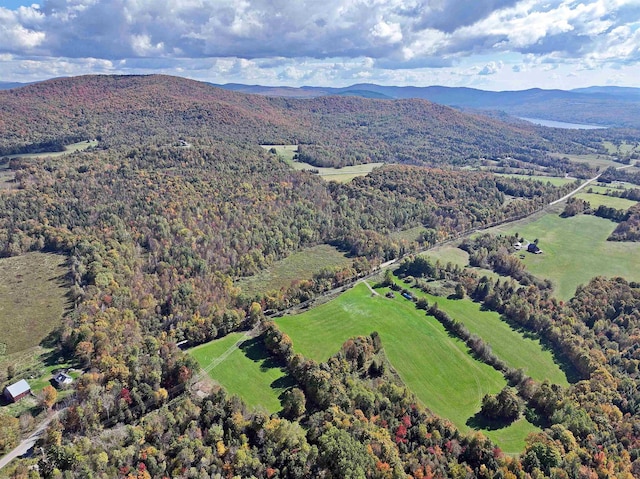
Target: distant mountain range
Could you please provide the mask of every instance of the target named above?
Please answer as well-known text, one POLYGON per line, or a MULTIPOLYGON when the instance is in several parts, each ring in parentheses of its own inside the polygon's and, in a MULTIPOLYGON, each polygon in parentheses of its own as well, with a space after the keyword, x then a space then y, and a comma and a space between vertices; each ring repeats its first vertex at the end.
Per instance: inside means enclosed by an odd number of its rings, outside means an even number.
POLYGON ((27 85, 28 83, 8 82, 1 82, 0 80, 0 90, 3 90, 17 88, 27 85))
MULTIPOLYGON (((210 85, 237 92, 267 96, 293 98, 314 98, 328 96, 352 96, 376 99, 422 99, 441 104, 465 111, 500 111, 512 116, 569 122, 612 127, 623 127, 640 129, 640 88, 603 86, 596 86, 571 90, 555 90, 533 89, 517 91, 504 91, 496 92, 463 87, 453 87, 435 86, 424 87, 404 86, 385 86, 367 83, 357 84, 342 88, 304 86, 298 87, 250 85, 232 83, 224 84, 211 84, 210 85)), ((29 83, 0 82, 0 91, 25 86, 29 83)))
POLYGON ((640 128, 640 88, 620 87, 591 87, 572 90, 551 90, 535 89, 497 92, 461 87, 445 87, 441 86, 413 87, 384 86, 372 84, 357 84, 343 88, 315 87, 272 87, 256 85, 225 84, 215 86, 245 93, 273 96, 304 98, 333 95, 345 95, 384 99, 405 99, 414 98, 423 99, 464 110, 498 110, 516 116, 607 126, 640 128))

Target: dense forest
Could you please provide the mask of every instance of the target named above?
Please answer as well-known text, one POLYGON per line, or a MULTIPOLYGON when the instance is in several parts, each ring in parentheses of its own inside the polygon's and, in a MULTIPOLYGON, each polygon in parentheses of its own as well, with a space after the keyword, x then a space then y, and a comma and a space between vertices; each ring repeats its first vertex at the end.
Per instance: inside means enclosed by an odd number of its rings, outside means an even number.
POLYGON ((600 150, 603 133, 563 132, 524 124, 512 125, 480 116, 462 114, 453 109, 421 100, 374 100, 352 97, 325 97, 306 100, 263 97, 232 92, 194 81, 162 76, 87 76, 70 79, 56 79, 12 90, 0 91, 0 155, 30 151, 41 151, 49 145, 69 144, 76 141, 99 138, 103 147, 152 143, 158 145, 174 142, 181 138, 204 138, 239 144, 301 144, 304 160, 319 166, 337 166, 375 161, 434 165, 467 164, 474 159, 511 157, 536 164, 547 157, 548 152, 585 153, 600 150))
MULTIPOLYGON (((501 257, 502 242, 485 237, 474 261, 520 281, 494 281, 457 269, 447 273, 467 294, 526 328, 539 333, 566 356, 583 380, 565 391, 507 372, 531 416, 548 429, 529 439, 520 459, 507 456, 481 434, 464 435, 420 406, 391 369, 378 335, 349 339, 337 355, 322 365, 293 353, 290 339, 264 316, 263 310, 283 308, 334 286, 385 261, 480 227, 528 215, 574 188, 448 168, 455 163, 518 153, 530 161, 548 161, 550 143, 530 128, 508 126, 424 102, 331 98, 299 101, 253 97, 167 77, 86 77, 52 81, 0 93, 0 147, 4 155, 98 137, 99 147, 54 158, 11 159, 8 164, 16 179, 0 192, 0 251, 4 257, 40 250, 67 255, 73 307, 57 332, 56 347, 87 371, 75 384, 75 403, 45 433, 37 472, 18 464, 12 477, 430 477, 491 477, 630 478, 640 473, 638 434, 638 316, 640 297, 637 285, 598 279, 580 289, 570 304, 559 304, 546 286, 501 257), (195 361, 176 346, 183 339, 195 345, 261 323, 265 346, 297 383, 286 395, 280 416, 247 410, 240 400, 219 390, 204 398, 182 394, 198 370, 195 361), (324 243, 336 245, 354 258, 350 269, 327 272, 291 289, 248 297, 233 282, 305 247, 324 243), (347 184, 329 183, 308 172, 294 171, 281 159, 257 146, 262 143, 309 143, 343 155, 346 144, 359 161, 381 160, 391 163, 347 184), (426 232, 412 244, 389 234, 422 225, 426 232)), ((487 400, 487 410, 501 409, 491 406, 514 397, 511 391, 487 400)), ((0 425, 15 440, 16 425, 8 420, 0 425)), ((571 141, 572 148, 582 151, 588 146, 571 141)))

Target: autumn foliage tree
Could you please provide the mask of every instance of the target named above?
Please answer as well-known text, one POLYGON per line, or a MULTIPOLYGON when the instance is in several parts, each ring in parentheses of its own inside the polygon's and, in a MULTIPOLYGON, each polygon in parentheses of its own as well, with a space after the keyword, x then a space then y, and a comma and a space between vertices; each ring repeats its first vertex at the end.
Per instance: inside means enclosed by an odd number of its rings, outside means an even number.
POLYGON ((50 410, 55 403, 57 399, 57 391, 52 385, 46 385, 41 391, 38 395, 38 404, 42 407, 50 410))

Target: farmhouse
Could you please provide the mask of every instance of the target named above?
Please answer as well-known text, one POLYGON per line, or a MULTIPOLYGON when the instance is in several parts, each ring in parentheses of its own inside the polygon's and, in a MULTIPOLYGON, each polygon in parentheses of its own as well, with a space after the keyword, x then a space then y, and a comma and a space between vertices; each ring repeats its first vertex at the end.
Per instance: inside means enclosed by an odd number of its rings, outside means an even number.
POLYGON ((53 381, 55 384, 55 386, 59 388, 71 383, 73 380, 73 378, 67 374, 63 372, 60 372, 54 376, 53 381))
POLYGON ((16 402, 23 398, 31 393, 30 387, 26 380, 23 379, 13 384, 5 387, 4 391, 4 395, 7 400, 11 402, 16 402))
POLYGON ((537 254, 541 254, 542 252, 542 250, 534 243, 530 243, 527 248, 527 251, 531 253, 537 254))

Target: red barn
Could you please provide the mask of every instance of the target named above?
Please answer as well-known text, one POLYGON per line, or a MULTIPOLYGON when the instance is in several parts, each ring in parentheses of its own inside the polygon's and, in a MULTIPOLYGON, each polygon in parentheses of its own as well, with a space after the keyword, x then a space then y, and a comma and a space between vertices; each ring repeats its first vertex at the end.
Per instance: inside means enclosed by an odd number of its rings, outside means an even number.
POLYGON ((31 393, 30 387, 26 380, 23 379, 9 386, 5 387, 4 392, 4 397, 11 402, 16 402, 31 393))

